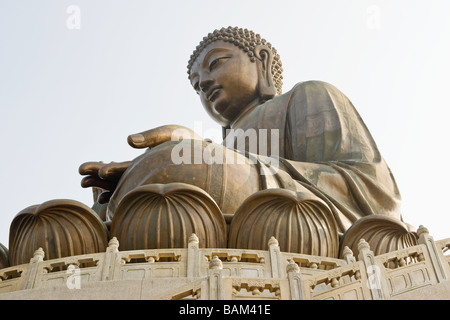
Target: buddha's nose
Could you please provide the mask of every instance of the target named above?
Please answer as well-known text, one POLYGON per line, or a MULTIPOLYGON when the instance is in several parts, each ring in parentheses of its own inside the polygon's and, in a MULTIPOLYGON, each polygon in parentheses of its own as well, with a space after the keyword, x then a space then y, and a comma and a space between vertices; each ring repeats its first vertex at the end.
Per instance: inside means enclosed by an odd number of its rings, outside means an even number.
POLYGON ((208 78, 209 79, 202 80, 199 84, 201 90, 205 93, 206 93, 214 82, 212 79, 208 78))

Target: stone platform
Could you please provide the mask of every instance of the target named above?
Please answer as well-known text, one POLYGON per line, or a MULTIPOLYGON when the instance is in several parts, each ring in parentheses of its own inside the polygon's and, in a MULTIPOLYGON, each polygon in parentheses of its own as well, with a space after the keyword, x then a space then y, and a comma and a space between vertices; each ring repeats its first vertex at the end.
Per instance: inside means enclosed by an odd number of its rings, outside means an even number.
POLYGON ((44 260, 45 254, 41 249, 36 251, 30 263, 11 267, 0 270, 0 300, 15 299, 73 299, 180 300, 371 300, 394 299, 450 299, 450 238, 435 242, 425 227, 419 227, 419 245, 375 256, 366 241, 360 240, 356 257, 347 247, 343 259, 337 259, 300 254, 281 252, 277 239, 271 238, 268 251, 254 250, 201 248, 196 234, 190 237, 188 248, 120 251, 118 242, 115 238, 111 239, 106 252, 48 260, 44 260))

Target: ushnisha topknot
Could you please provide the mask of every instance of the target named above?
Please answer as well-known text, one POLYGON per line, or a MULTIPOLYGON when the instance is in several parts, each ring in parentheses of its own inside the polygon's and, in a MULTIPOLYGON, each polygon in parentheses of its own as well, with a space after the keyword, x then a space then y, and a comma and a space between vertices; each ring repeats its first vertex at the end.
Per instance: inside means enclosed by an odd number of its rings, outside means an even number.
POLYGON ((267 45, 272 50, 273 56, 273 60, 271 72, 273 77, 274 84, 277 90, 277 94, 282 94, 282 80, 283 78, 282 73, 283 71, 280 57, 275 48, 268 42, 259 35, 250 30, 236 27, 230 27, 226 28, 222 28, 218 31, 217 29, 205 36, 196 48, 191 56, 187 66, 189 75, 194 62, 204 48, 211 43, 218 40, 222 40, 234 44, 248 54, 251 62, 255 62, 256 60, 254 49, 258 45, 267 45))

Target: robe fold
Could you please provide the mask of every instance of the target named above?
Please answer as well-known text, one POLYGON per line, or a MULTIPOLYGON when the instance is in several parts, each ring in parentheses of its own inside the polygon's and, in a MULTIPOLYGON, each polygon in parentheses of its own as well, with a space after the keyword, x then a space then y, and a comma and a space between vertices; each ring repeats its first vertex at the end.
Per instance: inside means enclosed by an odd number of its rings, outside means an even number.
MULTIPOLYGON (((274 147, 274 142, 268 133, 267 152, 258 157, 263 160, 265 156, 278 157, 278 173, 264 176, 264 188, 277 187, 300 190, 307 189, 323 200, 329 205, 338 226, 340 233, 344 233, 357 219, 370 215, 384 215, 401 220, 400 207, 401 197, 392 173, 381 155, 369 131, 351 102, 342 92, 330 84, 319 81, 300 82, 291 90, 256 107, 238 118, 230 127, 235 131, 240 128, 244 132, 251 128, 260 134, 265 134, 274 129, 278 130, 278 146, 274 147)), ((266 160, 259 166, 268 166, 266 160)), ((245 152, 249 150, 239 150, 245 152)))

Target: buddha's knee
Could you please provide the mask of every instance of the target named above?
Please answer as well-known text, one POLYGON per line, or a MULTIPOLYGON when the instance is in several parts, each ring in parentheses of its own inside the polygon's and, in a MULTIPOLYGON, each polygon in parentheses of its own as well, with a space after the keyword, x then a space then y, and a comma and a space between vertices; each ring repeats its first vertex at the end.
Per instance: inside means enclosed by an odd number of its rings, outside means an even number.
POLYGON ((258 169, 244 156, 217 144, 196 140, 188 140, 183 142, 171 141, 155 147, 136 159, 123 175, 108 205, 108 218, 112 218, 116 207, 124 196, 129 192, 140 186, 151 184, 164 184, 178 182, 196 186, 207 192, 216 202, 223 213, 234 213, 241 203, 250 195, 260 190, 260 178, 258 169))
POLYGON ((299 253, 336 258, 338 256, 339 240, 336 222, 329 208, 322 200, 307 192, 296 192, 283 189, 268 189, 257 193, 247 199, 240 207, 231 221, 228 244, 229 248, 241 248, 263 250, 267 250, 269 241, 272 236, 278 240, 281 251, 299 253))

